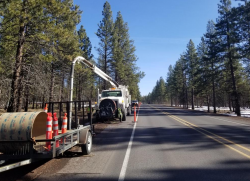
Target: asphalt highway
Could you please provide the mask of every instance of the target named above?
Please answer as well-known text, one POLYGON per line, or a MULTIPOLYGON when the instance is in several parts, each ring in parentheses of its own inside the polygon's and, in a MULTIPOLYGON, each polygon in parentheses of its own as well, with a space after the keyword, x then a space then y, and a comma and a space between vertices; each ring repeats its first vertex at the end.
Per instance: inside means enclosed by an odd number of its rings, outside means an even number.
POLYGON ((140 108, 136 123, 133 122, 134 116, 129 116, 126 121, 119 124, 110 126, 94 138, 93 151, 90 156, 82 157, 82 156, 70 158, 68 162, 61 168, 53 171, 48 170, 35 179, 37 181, 62 181, 66 180, 79 181, 81 180, 88 181, 144 181, 148 180, 157 181, 232 181, 243 181, 250 180, 250 124, 247 120, 215 115, 206 113, 168 107, 161 105, 143 104, 140 108))

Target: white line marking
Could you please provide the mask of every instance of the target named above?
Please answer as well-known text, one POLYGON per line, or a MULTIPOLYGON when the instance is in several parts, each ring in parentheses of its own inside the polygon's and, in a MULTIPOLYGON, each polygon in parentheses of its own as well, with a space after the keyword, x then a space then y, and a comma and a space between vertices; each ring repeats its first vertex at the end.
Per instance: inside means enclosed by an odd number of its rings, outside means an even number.
POLYGON ((235 122, 222 119, 212 117, 208 116, 207 117, 219 120, 232 123, 246 126, 250 126, 250 125, 246 124, 239 123, 235 122))
POLYGON ((133 130, 131 135, 127 150, 125 156, 121 170, 118 181, 124 181, 126 173, 127 168, 130 155, 132 145, 134 136, 135 130, 137 124, 139 113, 139 111, 140 107, 138 110, 137 119, 136 117, 136 122, 134 124, 133 130))

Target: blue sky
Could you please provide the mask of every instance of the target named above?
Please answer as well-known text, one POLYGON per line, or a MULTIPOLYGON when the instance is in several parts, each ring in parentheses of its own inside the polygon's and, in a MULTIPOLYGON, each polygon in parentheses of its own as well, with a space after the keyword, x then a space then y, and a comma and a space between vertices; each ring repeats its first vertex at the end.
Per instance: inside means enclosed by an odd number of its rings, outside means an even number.
MULTIPOLYGON (((134 44, 136 48, 136 54, 138 58, 137 65, 146 75, 139 84, 141 95, 146 95, 151 92, 157 81, 161 76, 166 80, 167 73, 169 65, 174 65, 182 53, 185 52, 188 41, 192 39, 196 46, 199 44, 201 36, 206 32, 207 21, 212 20, 216 21, 219 0, 108 0, 111 6, 114 20, 115 20, 118 11, 121 11, 124 21, 128 23, 130 38, 134 40, 134 44)), ((91 41, 93 47, 92 52, 96 60, 97 57, 97 53, 94 47, 98 47, 99 40, 95 34, 98 28, 98 23, 103 19, 102 14, 103 6, 106 0, 74 0, 75 4, 79 5, 81 10, 83 11, 81 21, 77 28, 83 25, 91 41)), ((232 1, 233 6, 237 6, 238 2, 232 1)))

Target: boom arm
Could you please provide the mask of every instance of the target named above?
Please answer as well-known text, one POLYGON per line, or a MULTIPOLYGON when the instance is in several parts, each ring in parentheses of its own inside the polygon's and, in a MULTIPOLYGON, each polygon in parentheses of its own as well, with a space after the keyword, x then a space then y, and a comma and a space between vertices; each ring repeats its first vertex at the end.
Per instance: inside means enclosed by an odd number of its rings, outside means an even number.
MULTIPOLYGON (((95 73, 105 80, 109 82, 110 84, 116 88, 119 87, 119 84, 109 76, 93 64, 84 58, 84 57, 79 56, 77 57, 76 57, 72 63, 72 65, 73 67, 77 61, 78 62, 79 62, 85 65, 89 68, 95 73)), ((73 69, 74 67, 71 68, 73 69)))
POLYGON ((109 76, 93 64, 84 58, 85 57, 78 56, 73 60, 71 70, 70 93, 70 102, 69 119, 69 130, 71 130, 72 111, 72 104, 71 102, 73 98, 73 87, 74 71, 74 67, 76 62, 79 62, 85 65, 89 68, 95 73, 105 80, 109 82, 110 84, 116 88, 119 87, 119 84, 109 76))

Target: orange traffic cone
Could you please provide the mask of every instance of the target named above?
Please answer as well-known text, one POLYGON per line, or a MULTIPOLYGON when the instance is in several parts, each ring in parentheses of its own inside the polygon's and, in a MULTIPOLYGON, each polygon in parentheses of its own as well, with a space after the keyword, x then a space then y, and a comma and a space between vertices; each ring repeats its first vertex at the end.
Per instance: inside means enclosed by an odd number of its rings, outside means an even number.
POLYGON ((44 112, 48 113, 46 112, 48 112, 47 104, 45 104, 44 112))
MULTIPOLYGON (((53 116, 53 137, 58 135, 58 119, 56 113, 54 113, 53 116)), ((57 140, 56 143, 56 147, 59 147, 59 140, 57 140)))
POLYGON ((65 113, 63 118, 62 127, 62 133, 66 133, 67 129, 67 113, 65 113))
MULTIPOLYGON (((52 139, 52 120, 51 113, 46 113, 48 114, 46 124, 47 124, 46 127, 46 139, 52 139)), ((46 143, 46 147, 49 152, 51 149, 51 142, 49 141, 47 142, 46 143)))
MULTIPOLYGON (((61 131, 62 129, 62 134, 67 132, 67 113, 65 113, 63 119, 62 126, 61 131)), ((63 140, 64 139, 61 139, 61 143, 63 140)))

